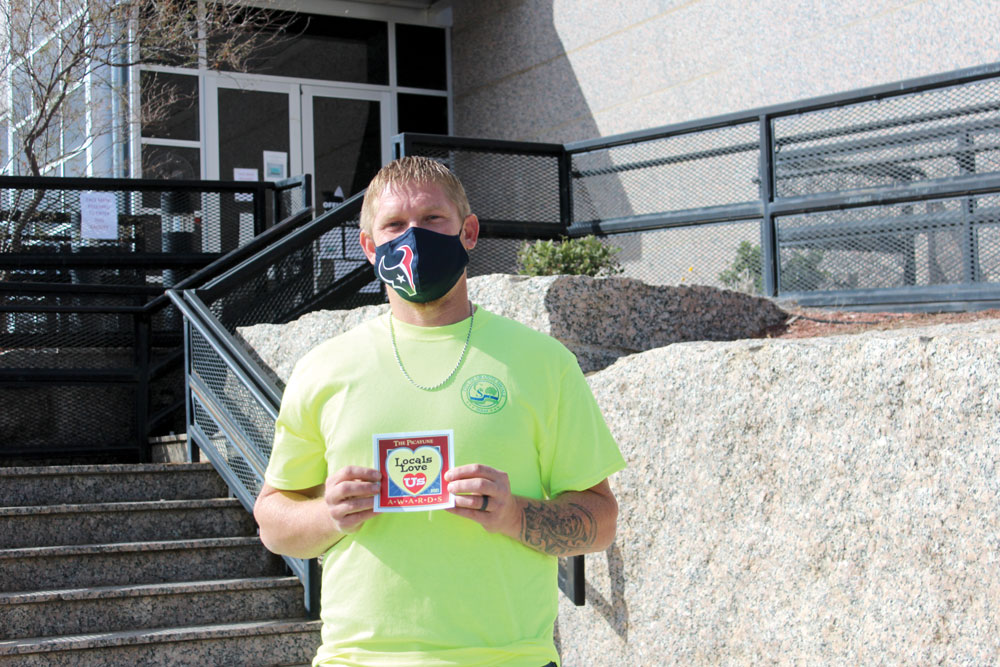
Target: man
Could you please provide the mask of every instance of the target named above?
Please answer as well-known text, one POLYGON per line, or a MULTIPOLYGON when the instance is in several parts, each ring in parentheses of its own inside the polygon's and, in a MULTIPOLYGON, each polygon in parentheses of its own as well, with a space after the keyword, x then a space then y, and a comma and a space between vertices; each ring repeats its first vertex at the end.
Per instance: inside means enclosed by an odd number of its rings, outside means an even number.
POLYGON ((362 208, 360 241, 366 256, 386 284, 391 312, 318 346, 299 361, 285 391, 266 480, 254 510, 263 543, 274 552, 304 559, 324 555, 322 593, 323 641, 313 665, 501 665, 541 667, 558 661, 552 636, 557 607, 557 557, 603 550, 613 542, 618 507, 606 478, 625 464, 573 355, 554 339, 470 304, 467 291, 467 251, 475 247, 480 229, 459 180, 438 161, 408 156, 385 166, 371 182, 362 208), (375 466, 389 467, 389 459, 376 461, 373 445, 381 434, 420 434, 451 433, 454 459, 440 480, 420 478, 419 485, 443 484, 441 492, 454 494, 454 507, 436 511, 376 512, 376 499, 392 482, 383 480, 375 466))

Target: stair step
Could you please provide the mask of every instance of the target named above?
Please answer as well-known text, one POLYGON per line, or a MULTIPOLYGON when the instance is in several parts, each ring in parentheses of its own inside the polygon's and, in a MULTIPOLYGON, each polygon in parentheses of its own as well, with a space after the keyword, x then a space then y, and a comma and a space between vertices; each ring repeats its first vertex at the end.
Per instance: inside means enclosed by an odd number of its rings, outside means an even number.
POLYGON ((283 560, 266 550, 257 537, 225 537, 189 540, 17 548, 0 550, 0 592, 34 591, 70 588, 253 577, 284 574, 283 560))
POLYGON ((255 525, 252 517, 235 498, 205 499, 36 506, 0 507, 0 549, 152 540, 156 541, 215 537, 247 536, 255 534, 255 525))
POLYGON ((215 665, 229 664, 249 667, 269 665, 289 665, 309 662, 320 643, 321 621, 298 620, 245 622, 174 628, 149 629, 47 638, 20 639, 0 642, 0 665, 92 666, 147 665, 215 665))
POLYGON ((22 593, 0 593, 0 640, 58 635, 70 635, 166 627, 172 625, 186 626, 208 624, 224 619, 235 622, 304 617, 303 588, 297 577, 259 577, 254 578, 123 586, 96 587, 22 593))
POLYGON ((187 499, 219 498, 229 495, 228 488, 209 463, 167 463, 163 464, 132 464, 23 467, 0 468, 0 506, 26 506, 187 499))

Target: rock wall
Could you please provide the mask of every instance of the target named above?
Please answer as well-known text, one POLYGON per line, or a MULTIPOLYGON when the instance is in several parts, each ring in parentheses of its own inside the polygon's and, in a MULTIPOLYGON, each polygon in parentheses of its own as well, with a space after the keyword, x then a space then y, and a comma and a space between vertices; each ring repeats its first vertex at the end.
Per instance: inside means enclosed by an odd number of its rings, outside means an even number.
MULTIPOLYGON (((769 301, 737 292, 706 287, 661 287, 626 278, 595 279, 582 276, 525 277, 497 274, 471 278, 468 282, 470 299, 490 311, 510 318, 555 337, 575 353, 585 373, 604 368, 622 356, 682 341, 701 340, 732 340, 754 336, 786 320, 786 313, 769 301)), ((240 337, 266 367, 272 370, 280 385, 287 378, 299 357, 319 343, 387 311, 387 305, 340 311, 316 311, 286 325, 261 324, 238 329, 240 337)))
MULTIPOLYGON (((745 338, 785 318, 770 302, 709 288, 656 288, 626 279, 488 277, 470 280, 473 301, 560 338, 593 371, 590 383, 630 466, 612 479, 621 507, 617 540, 606 552, 586 556, 587 606, 577 609, 560 595, 558 639, 565 666, 689 664, 923 664, 928 663, 995 664, 1000 661, 1000 364, 1000 321, 796 340, 745 338), (700 338, 733 342, 680 342, 700 338)), ((281 380, 303 352, 318 342, 384 310, 382 306, 353 311, 313 313, 290 325, 249 327, 239 332, 281 380)))
POLYGON ((627 357, 591 377, 591 385, 630 466, 611 480, 621 506, 617 541, 607 552, 586 556, 587 606, 578 609, 560 596, 559 641, 565 666, 683 664, 996 664, 1000 659, 1000 441, 1000 320, 977 323, 813 339, 678 344, 627 357))

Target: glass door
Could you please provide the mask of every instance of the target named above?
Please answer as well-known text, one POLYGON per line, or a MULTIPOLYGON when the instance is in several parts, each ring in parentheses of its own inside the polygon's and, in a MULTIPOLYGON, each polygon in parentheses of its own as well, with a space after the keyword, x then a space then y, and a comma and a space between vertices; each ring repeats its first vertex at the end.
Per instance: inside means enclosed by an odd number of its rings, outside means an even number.
MULTIPOLYGON (((312 173, 315 205, 320 213, 363 189, 380 167, 391 159, 391 93, 346 86, 313 85, 248 75, 222 74, 206 80, 206 174, 208 178, 226 180, 276 180, 275 165, 284 166, 284 176, 312 173)), ((231 195, 232 202, 223 202, 222 210, 236 213, 223 213, 221 247, 205 248, 206 251, 226 251, 243 244, 261 229, 254 229, 251 204, 231 195)), ((358 244, 355 230, 352 238, 342 238, 336 244, 342 248, 358 244)))
POLYGON ((302 89, 303 147, 303 166, 307 173, 312 173, 317 206, 325 210, 364 189, 380 167, 391 159, 391 148, 389 140, 391 132, 389 94, 375 91, 352 90, 347 88, 304 85, 302 89))
MULTIPOLYGON (((302 172, 301 128, 298 84, 260 80, 254 77, 233 75, 221 75, 207 80, 206 109, 209 121, 206 125, 206 172, 209 178, 224 180, 276 180, 302 172)), ((216 210, 220 210, 220 247, 214 250, 225 252, 245 243, 263 229, 255 228, 252 202, 245 195, 226 195, 216 210)))
MULTIPOLYGON (((388 93, 319 86, 302 86, 303 129, 303 161, 306 171, 313 174, 316 206, 320 211, 327 210, 364 189, 381 166, 391 159, 390 134, 391 130, 390 101, 388 93)), ((353 272, 366 269, 367 263, 361 251, 357 228, 342 228, 328 233, 321 238, 317 254, 318 263, 316 275, 319 285, 331 284, 353 272)))

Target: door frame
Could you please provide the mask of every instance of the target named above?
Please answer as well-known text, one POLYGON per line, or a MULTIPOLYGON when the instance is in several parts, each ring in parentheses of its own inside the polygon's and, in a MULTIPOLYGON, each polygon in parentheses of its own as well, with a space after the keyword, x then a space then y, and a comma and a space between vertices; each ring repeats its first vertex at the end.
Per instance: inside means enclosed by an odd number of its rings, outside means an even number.
POLYGON ((391 161, 392 151, 391 137, 393 132, 391 101, 391 93, 387 91, 380 91, 333 85, 319 85, 312 82, 300 86, 302 141, 302 172, 311 174, 316 183, 315 158, 313 135, 314 122, 312 101, 316 97, 321 97, 378 102, 380 106, 380 133, 381 165, 391 161))
POLYGON ((289 127, 289 175, 301 173, 302 165, 301 159, 302 131, 299 97, 298 83, 289 81, 278 81, 252 75, 225 73, 210 73, 206 75, 205 88, 205 117, 204 172, 208 179, 233 180, 231 175, 220 175, 219 122, 218 89, 233 89, 245 91, 282 93, 288 95, 289 127))
POLYGON ((315 158, 313 144, 313 124, 312 101, 315 96, 379 102, 380 107, 381 160, 384 165, 391 159, 393 126, 392 92, 385 90, 320 82, 309 79, 288 79, 248 74, 206 73, 204 95, 204 117, 203 172, 209 180, 232 180, 232 175, 220 175, 218 89, 233 89, 258 92, 287 93, 289 104, 289 153, 288 176, 306 173, 315 176, 315 158))

